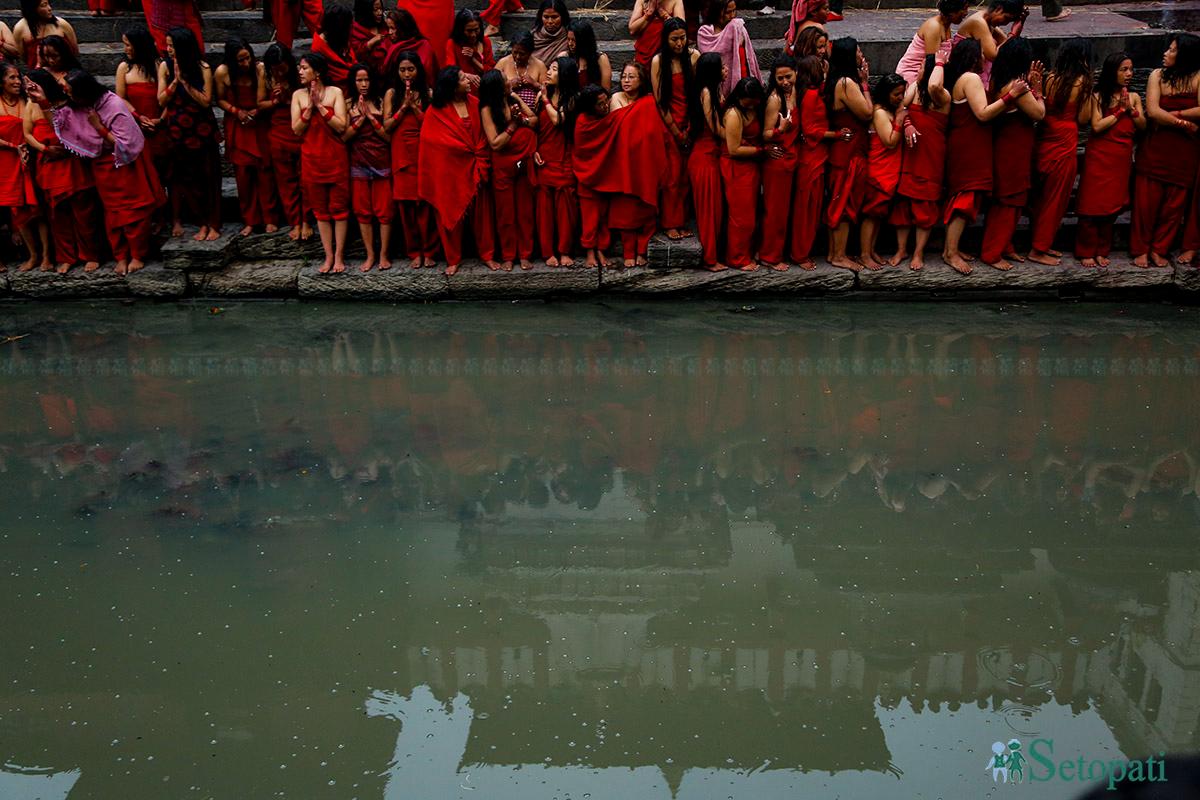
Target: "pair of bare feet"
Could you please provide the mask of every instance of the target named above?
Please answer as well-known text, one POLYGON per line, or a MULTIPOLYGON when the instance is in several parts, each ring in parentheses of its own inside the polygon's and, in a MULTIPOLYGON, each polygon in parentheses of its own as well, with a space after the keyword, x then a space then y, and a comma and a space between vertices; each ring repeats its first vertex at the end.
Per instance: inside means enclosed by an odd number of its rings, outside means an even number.
MULTIPOLYGON (((192 236, 193 241, 214 241, 220 238, 220 228, 201 225, 197 233, 192 236)), ((171 238, 181 238, 185 232, 181 221, 175 221, 172 228, 171 238)))
POLYGON ((307 241, 312 238, 314 232, 311 226, 305 223, 300 226, 292 226, 288 233, 288 238, 294 241, 307 241))
MULTIPOLYGON (((253 226, 249 225, 245 225, 239 232, 239 235, 245 237, 251 235, 253 232, 253 226)), ((276 225, 272 224, 267 224, 264 228, 265 233, 269 234, 277 232, 280 228, 276 225)))
POLYGON ((1111 263, 1110 259, 1102 256, 1093 257, 1087 257, 1079 259, 1080 265, 1086 268, 1104 267, 1108 267, 1111 263))
POLYGON ((521 259, 516 262, 508 260, 504 261, 487 260, 485 263, 490 271, 499 271, 510 272, 514 269, 514 264, 519 265, 520 269, 527 271, 533 269, 533 262, 527 259, 521 259))
POLYGON ((634 259, 623 259, 622 264, 624 268, 643 267, 648 265, 648 258, 644 255, 639 255, 634 259))
POLYGON ((551 256, 545 260, 545 265, 550 268, 565 267, 570 267, 574 265, 574 259, 567 255, 563 255, 559 256, 551 256))
MULTIPOLYGON (((1152 252, 1134 257, 1133 262, 1134 265, 1141 268, 1147 268, 1152 266, 1158 268, 1166 268, 1170 266, 1170 262, 1167 257, 1152 252)), ((1191 263, 1191 258, 1186 262, 1182 261, 1183 254, 1181 254, 1179 263, 1191 263)))
POLYGON ((341 257, 327 257, 320 268, 318 269, 318 273, 323 274, 327 274, 332 273, 337 274, 344 273, 346 269, 344 261, 341 257))
POLYGON ((667 237, 671 240, 676 241, 693 236, 693 234, 690 230, 683 228, 670 228, 665 230, 667 237))
POLYGON ((385 255, 381 255, 378 259, 372 254, 369 253, 362 263, 359 268, 361 272, 365 273, 370 271, 373 267, 377 267, 378 271, 385 271, 391 269, 392 265, 391 261, 385 255))
POLYGON ((18 272, 28 272, 37 267, 42 271, 50 271, 55 268, 47 255, 39 259, 37 255, 31 254, 30 258, 21 264, 18 268, 18 272))
POLYGON ((585 266, 589 268, 607 267, 609 262, 606 255, 599 249, 588 249, 585 260, 585 266))
POLYGON ((145 266, 144 262, 138 259, 131 259, 127 262, 123 260, 118 260, 115 265, 114 272, 118 275, 125 275, 132 274, 140 270, 145 266))
POLYGON ((408 266, 412 269, 419 269, 423 267, 434 268, 437 266, 437 261, 435 258, 423 256, 419 256, 411 259, 408 266))

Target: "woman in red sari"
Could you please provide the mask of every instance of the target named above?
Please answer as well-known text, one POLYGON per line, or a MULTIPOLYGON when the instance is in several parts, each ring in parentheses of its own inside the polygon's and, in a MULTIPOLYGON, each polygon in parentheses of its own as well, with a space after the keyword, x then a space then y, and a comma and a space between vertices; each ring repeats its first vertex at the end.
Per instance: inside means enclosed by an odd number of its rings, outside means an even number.
POLYGON ((534 157, 538 144, 536 130, 538 126, 537 116, 508 86, 502 74, 493 68, 482 75, 479 87, 480 112, 484 135, 491 149, 492 184, 496 206, 496 220, 501 266, 504 271, 511 271, 515 260, 523 271, 531 269, 534 244, 535 206, 534 157))
POLYGON ((29 253, 29 258, 20 266, 20 271, 28 271, 39 265, 44 271, 53 268, 49 246, 49 233, 39 211, 32 171, 28 168, 23 157, 26 147, 24 125, 26 100, 22 78, 16 64, 0 61, 0 205, 11 210, 13 232, 19 231, 29 253))
POLYGON ((395 84, 384 97, 385 129, 391 133, 391 156, 392 196, 396 204, 405 241, 405 249, 413 269, 436 266, 438 245, 437 231, 431 207, 420 198, 418 181, 420 154, 420 132, 423 119, 429 104, 430 93, 422 59, 414 52, 400 53, 395 60, 395 84))
POLYGON ((267 95, 262 111, 268 116, 268 142, 269 160, 284 222, 290 227, 288 239, 308 241, 313 233, 303 202, 300 169, 301 155, 301 139, 292 129, 291 104, 293 95, 300 87, 297 66, 290 48, 277 43, 268 47, 263 58, 267 95))
MULTIPOLYGON (((581 226, 580 244, 586 252, 585 263, 588 268, 608 267, 606 253, 611 243, 611 233, 608 225, 609 197, 606 193, 596 190, 590 182, 579 181, 577 189, 580 208, 581 226)), ((573 162, 577 180, 581 177, 580 170, 576 168, 576 158, 586 171, 591 162, 586 156, 600 149, 593 143, 594 134, 601 130, 602 121, 608 116, 610 108, 610 97, 599 87, 590 87, 587 91, 581 91, 575 100, 573 141, 574 145, 573 162)))
POLYGON ((1200 119, 1197 96, 1200 86, 1200 38, 1194 34, 1178 34, 1173 36, 1163 58, 1163 67, 1152 72, 1147 82, 1146 110, 1151 130, 1138 148, 1134 182, 1130 250, 1135 266, 1169 267, 1167 256, 1187 214, 1187 200, 1200 166, 1200 148, 1197 144, 1197 132, 1200 119))
POLYGON ((665 126, 668 146, 667 178, 660 199, 660 225, 666 232, 669 239, 676 240, 692 235, 686 228, 688 184, 686 166, 690 140, 689 98, 693 95, 694 71, 699 54, 688 46, 686 22, 673 18, 664 22, 659 53, 652 59, 650 73, 653 93, 665 126))
POLYGON ((830 20, 830 9, 828 0, 793 0, 789 20, 789 26, 785 36, 784 52, 798 59, 815 54, 797 45, 806 31, 813 30, 821 34, 827 45, 828 38, 824 25, 830 20))
POLYGON ((376 76, 381 76, 389 47, 388 33, 384 15, 382 0, 354 0, 353 13, 349 43, 351 54, 357 62, 367 65, 376 76))
POLYGON ((1009 270, 1013 266, 1007 259, 1021 260, 1015 253, 1012 240, 1021 211, 1027 205, 1032 182, 1032 169, 1036 137, 1035 124, 1045 116, 1046 107, 1040 95, 1042 64, 1033 61, 1033 51, 1028 39, 1018 37, 1010 39, 1000 46, 991 74, 993 98, 1011 94, 1018 81, 1029 84, 1031 91, 1024 94, 993 122, 993 174, 992 201, 986 215, 980 261, 998 270, 1009 270))
MULTIPOLYGON (((1087 39, 1075 38, 1060 45, 1053 70, 1045 78, 1045 116, 1036 149, 1036 168, 1038 191, 1031 209, 1032 247, 1029 256, 1030 261, 1056 267, 1061 263, 1061 252, 1052 249, 1055 235, 1062 223, 1077 176, 1078 160, 1078 126, 1090 120, 1090 103, 1092 92, 1091 46, 1087 39)), ((1033 83, 1034 94, 1039 94, 1039 88, 1033 83)))
POLYGON ((534 156, 537 175, 537 227, 541 253, 548 267, 572 266, 579 219, 579 210, 568 135, 569 112, 579 91, 578 65, 572 58, 562 57, 549 64, 545 91, 538 97, 538 149, 534 156))
POLYGON ((345 271, 344 254, 349 212, 349 166, 347 150, 340 138, 349 123, 345 98, 339 87, 328 85, 329 75, 328 64, 320 54, 312 53, 301 57, 298 67, 299 87, 292 96, 291 117, 293 131, 301 140, 301 183, 305 207, 311 210, 316 219, 325 257, 319 273, 340 273, 345 271))
POLYGON ((484 34, 482 24, 478 16, 473 10, 464 8, 456 13, 453 27, 450 38, 446 45, 442 61, 445 66, 457 66, 467 79, 471 86, 472 93, 477 93, 480 79, 484 73, 496 67, 496 63, 490 39, 484 34))
POLYGON ((860 230, 860 262, 868 269, 879 270, 888 262, 875 252, 879 228, 890 215, 898 186, 903 163, 902 131, 907 118, 907 108, 904 104, 906 83, 900 74, 893 73, 882 77, 872 89, 873 117, 868 133, 869 148, 865 199, 862 206, 862 224, 860 230))
POLYGON ((160 177, 167 174, 168 166, 169 141, 165 124, 165 111, 158 101, 158 73, 161 62, 157 47, 151 34, 144 25, 136 24, 126 30, 122 38, 126 58, 118 65, 116 76, 116 94, 130 104, 146 139, 145 149, 160 177))
POLYGON ((829 64, 829 74, 824 85, 824 96, 830 126, 851 131, 850 137, 838 137, 831 142, 826 184, 829 197, 824 221, 830 230, 829 263, 837 267, 857 272, 861 265, 846 253, 851 225, 858 221, 866 185, 869 146, 865 122, 871 118, 873 110, 870 98, 865 90, 868 66, 855 39, 850 36, 834 41, 829 64))
POLYGON ((947 135, 951 102, 950 96, 943 86, 943 66, 936 64, 934 54, 926 57, 916 84, 916 98, 909 106, 909 113, 903 131, 906 150, 902 161, 896 201, 890 220, 896 228, 898 246, 897 255, 888 262, 895 267, 907 258, 910 228, 916 228, 915 242, 909 266, 912 271, 920 271, 924 265, 924 252, 933 228, 940 219, 947 146, 947 135))
POLYGON ((691 128, 695 133, 693 146, 688 156, 687 171, 696 214, 697 232, 701 247, 701 267, 709 271, 716 272, 726 270, 720 247, 722 226, 725 216, 721 169, 721 154, 725 147, 723 121, 721 111, 725 99, 721 90, 723 82, 723 67, 719 53, 706 53, 697 58, 695 76, 698 100, 691 109, 691 128))
POLYGON ((259 115, 260 109, 269 110, 265 67, 256 59, 250 44, 242 39, 228 42, 225 49, 225 63, 217 68, 214 78, 218 106, 224 110, 225 157, 233 165, 243 226, 239 234, 247 236, 258 226, 263 226, 268 234, 278 230, 276 222, 274 174, 269 161, 269 127, 259 115))
POLYGON ((993 187, 993 137, 990 122, 1019 100, 1030 89, 1023 80, 1014 81, 1009 91, 990 103, 979 72, 983 66, 982 50, 977 39, 967 38, 955 45, 944 71, 946 90, 950 93, 952 101, 947 142, 946 176, 947 180, 947 198, 944 216, 947 227, 943 260, 960 274, 969 274, 972 270, 966 255, 960 252, 959 243, 966 226, 976 218, 993 187))
POLYGON ((143 0, 143 7, 148 27, 160 52, 167 51, 167 38, 172 28, 181 27, 187 28, 195 38, 200 52, 204 53, 204 43, 201 17, 196 0, 143 0))
POLYGON ((1134 72, 1132 59, 1124 52, 1109 55, 1103 63, 1091 104, 1090 134, 1086 148, 1077 198, 1078 221, 1074 254, 1083 267, 1108 267, 1112 244, 1114 223, 1118 214, 1129 205, 1135 134, 1146 129, 1146 118, 1139 94, 1128 91, 1134 72))
POLYGON ((661 49, 662 27, 665 21, 672 18, 684 19, 685 14, 682 0, 635 0, 631 13, 628 27, 630 34, 634 39, 635 61, 648 71, 653 58, 661 49))
POLYGON ((728 214, 728 225, 725 263, 732 268, 744 271, 756 271, 759 266, 753 257, 753 240, 756 229, 759 191, 761 187, 761 160, 767 151, 762 142, 762 122, 760 116, 765 98, 765 91, 757 78, 742 78, 727 99, 723 119, 725 135, 725 148, 721 155, 721 172, 728 214))
POLYGON ((523 11, 524 6, 520 0, 489 0, 487 8, 479 14, 480 18, 487 26, 483 33, 489 37, 497 35, 500 31, 500 26, 503 14, 523 11))
POLYGON ((468 77, 457 67, 451 66, 440 71, 434 88, 430 107, 425 113, 420 136, 421 162, 418 178, 420 197, 432 206, 437 216, 438 231, 447 261, 446 275, 456 274, 463 258, 463 247, 468 221, 471 226, 478 254, 491 270, 500 270, 500 264, 495 261, 493 197, 490 182, 490 150, 481 125, 478 100, 471 95, 468 77))
POLYGON ((55 15, 49 0, 20 0, 21 17, 12 30, 18 56, 29 68, 40 66, 40 42, 45 38, 51 36, 62 36, 74 53, 78 54, 78 42, 73 28, 68 21, 55 15))
MULTIPOLYGON (((275 41, 287 49, 291 49, 302 18, 310 35, 313 36, 320 31, 323 11, 323 0, 264 0, 267 15, 275 27, 275 41)), ((158 0, 143 0, 143 2, 155 2, 158 0)))
POLYGON ((769 145, 770 156, 762 163, 763 211, 757 262, 779 271, 786 271, 788 266, 784 261, 784 251, 792 209, 792 200, 797 164, 797 138, 800 131, 799 106, 796 89, 797 64, 789 55, 778 56, 769 71, 763 140, 769 145))
MULTIPOLYGON (((90 161, 95 184, 103 210, 109 244, 116 261, 115 272, 121 275, 141 270, 150 254, 152 221, 155 210, 166 201, 157 176, 144 151, 145 140, 140 126, 125 102, 103 87, 92 75, 76 69, 67 78, 68 103, 55 107, 53 114, 54 128, 63 146, 76 155, 90 161)), ((51 102, 59 103, 58 97, 48 97, 38 86, 30 96, 44 111, 50 108, 51 102)))
POLYGON ((194 214, 200 229, 193 237, 196 241, 219 239, 221 227, 220 208, 221 186, 219 131, 211 106, 213 95, 213 77, 211 68, 203 61, 195 38, 187 28, 173 28, 167 34, 167 59, 159 66, 158 85, 158 101, 166 108, 170 166, 169 179, 173 223, 172 236, 183 236, 182 215, 185 206, 194 214))
POLYGON ((358 64, 351 68, 351 78, 356 91, 355 99, 349 104, 349 123, 341 138, 349 144, 352 209, 358 221, 366 257, 359 269, 366 273, 377 264, 380 272, 392 268, 389 255, 394 208, 391 172, 391 130, 385 126, 384 94, 379 81, 368 65, 358 64), (374 229, 376 223, 379 227, 379 248, 376 252, 374 229))
POLYGON ((816 266, 811 257, 811 252, 822 217, 825 182, 824 174, 828 160, 829 142, 838 137, 845 139, 854 135, 850 127, 837 131, 830 130, 822 89, 824 77, 825 61, 820 55, 806 55, 797 62, 797 92, 801 132, 792 203, 790 259, 802 269, 811 270, 816 266))
POLYGON ((425 38, 411 13, 401 8, 389 11, 385 19, 388 30, 388 52, 384 66, 384 76, 392 76, 396 75, 396 63, 400 54, 410 52, 415 54, 421 62, 425 76, 436 75, 439 54, 435 54, 431 43, 425 38))
POLYGON ((351 30, 354 22, 353 12, 347 5, 330 3, 326 6, 322 19, 322 26, 320 34, 314 36, 312 43, 312 52, 321 55, 328 66, 328 77, 329 85, 338 87, 344 94, 350 90, 349 81, 349 71, 355 60, 350 47, 351 30))
MULTIPOLYGON (((102 239, 100 212, 90 165, 64 148, 55 132, 49 115, 36 102, 26 102, 24 133, 27 144, 36 155, 35 179, 43 199, 53 239, 54 255, 58 274, 65 274, 76 264, 83 260, 85 273, 98 269, 101 255, 99 244, 102 239)), ((26 76, 44 93, 61 94, 57 81, 45 70, 34 70, 26 76)))

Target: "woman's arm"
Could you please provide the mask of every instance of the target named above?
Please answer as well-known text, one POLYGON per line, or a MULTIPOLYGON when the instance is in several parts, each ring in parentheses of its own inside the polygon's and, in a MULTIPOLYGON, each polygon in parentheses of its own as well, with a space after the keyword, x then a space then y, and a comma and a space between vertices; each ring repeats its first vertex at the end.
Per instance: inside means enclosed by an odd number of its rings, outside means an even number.
POLYGON ((300 89, 293 93, 291 104, 291 120, 293 132, 298 136, 304 136, 311 121, 312 110, 311 103, 306 100, 308 91, 300 89))
POLYGON ((77 37, 72 25, 68 21, 59 16, 58 22, 63 31, 63 38, 67 41, 73 52, 77 55, 79 52, 77 37))
POLYGON ((1141 98, 1137 93, 1130 93, 1131 105, 1131 112, 1136 130, 1143 131, 1147 128, 1147 116, 1145 112, 1141 98))
POLYGON ((348 105, 348 123, 345 128, 341 133, 340 137, 343 142, 349 142, 358 135, 363 127, 368 124, 367 115, 362 113, 360 103, 357 98, 353 104, 348 105))
POLYGON ((201 88, 193 87, 185 83, 186 90, 196 103, 202 107, 207 107, 211 105, 213 94, 213 74, 211 68, 206 64, 202 64, 202 82, 203 84, 201 88))
POLYGON ((767 101, 764 118, 763 139, 768 142, 773 142, 778 135, 788 129, 786 127, 782 131, 777 129, 781 117, 782 101, 777 92, 772 92, 767 101))
POLYGON ((491 109, 486 107, 480 110, 482 124, 484 133, 492 150, 497 151, 504 149, 511 141, 513 135, 519 126, 515 119, 507 120, 494 120, 491 109), (497 122, 506 122, 506 126, 502 129, 497 126, 497 122))
POLYGON ((40 153, 47 148, 35 138, 33 134, 33 129, 35 121, 42 118, 42 112, 40 107, 34 102, 27 102, 22 115, 23 121, 23 131, 26 144, 33 150, 40 153))
POLYGON ((223 64, 216 69, 214 75, 215 99, 215 105, 223 110, 226 115, 231 115, 238 116, 238 111, 229 100, 227 96, 229 88, 229 74, 227 66, 223 64))
POLYGON ((159 105, 165 108, 176 91, 178 80, 178 76, 173 80, 168 81, 168 64, 164 61, 158 65, 158 98, 159 105))
POLYGON ((872 125, 881 143, 889 149, 893 149, 901 142, 903 121, 898 113, 895 117, 884 108, 875 108, 873 116, 872 125))
POLYGON ((1016 105, 1019 110, 1035 121, 1041 121, 1045 116, 1046 109, 1044 99, 1033 92, 1029 91, 1019 96, 1016 101, 1016 105))
POLYGON ((611 62, 607 54, 601 53, 597 59, 600 76, 600 84, 606 92, 611 93, 611 85, 612 73, 611 62))
POLYGON ((1010 103, 1029 90, 1023 81, 1015 81, 1013 85, 1019 89, 1019 94, 1014 94, 1012 89, 1000 98, 989 104, 980 77, 973 73, 969 73, 958 80, 967 82, 964 85, 964 95, 972 111, 980 122, 989 122, 1004 112, 1007 107, 1006 97, 1010 103))
POLYGON ((863 92, 860 86, 847 77, 839 81, 836 91, 843 101, 844 107, 851 111, 857 118, 863 121, 871 120, 873 109, 871 101, 863 92))
POLYGON ((758 158, 764 149, 757 146, 742 144, 743 123, 741 113, 735 108, 731 108, 726 111, 724 118, 725 141, 727 153, 734 158, 758 158))
POLYGON ((259 111, 269 112, 273 109, 275 104, 268 90, 265 67, 260 61, 256 67, 256 110, 259 111))
POLYGON ((336 87, 328 87, 333 93, 333 111, 332 116, 323 116, 326 122, 335 133, 339 133, 343 132, 348 124, 348 119, 347 104, 342 90, 336 87))
POLYGON ((127 99, 126 79, 128 71, 128 64, 123 61, 118 64, 115 79, 115 93, 123 99, 127 99))

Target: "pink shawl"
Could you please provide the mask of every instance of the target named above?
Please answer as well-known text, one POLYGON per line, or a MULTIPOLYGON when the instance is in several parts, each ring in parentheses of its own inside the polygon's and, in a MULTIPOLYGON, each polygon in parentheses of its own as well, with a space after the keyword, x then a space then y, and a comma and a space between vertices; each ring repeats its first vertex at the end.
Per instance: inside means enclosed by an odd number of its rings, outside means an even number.
POLYGON ((744 20, 734 17, 719 34, 715 33, 712 25, 701 26, 697 33, 697 46, 700 53, 715 52, 720 54, 723 63, 727 68, 728 74, 723 86, 723 94, 728 95, 739 80, 746 77, 761 78, 761 73, 751 40, 746 30, 744 20), (748 69, 747 74, 742 74, 742 65, 739 52, 743 46, 745 48, 746 60, 748 69))
POLYGON ((785 40, 789 48, 794 46, 798 27, 808 17, 808 0, 793 0, 789 25, 786 35, 785 40))
MULTIPOLYGON (((111 91, 106 91, 94 106, 102 124, 109 129, 115 140, 113 147, 114 165, 119 168, 134 162, 144 149, 145 141, 144 134, 123 100, 111 91)), ((83 158, 96 158, 103 152, 105 143, 96 129, 88 120, 89 113, 94 108, 76 108, 66 105, 53 111, 53 127, 61 142, 67 150, 83 158)))

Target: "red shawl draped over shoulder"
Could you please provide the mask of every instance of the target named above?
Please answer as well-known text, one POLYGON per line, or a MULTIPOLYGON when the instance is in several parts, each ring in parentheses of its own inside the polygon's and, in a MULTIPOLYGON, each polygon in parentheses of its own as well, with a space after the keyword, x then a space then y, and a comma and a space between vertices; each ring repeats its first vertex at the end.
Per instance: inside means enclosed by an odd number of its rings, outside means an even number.
POLYGON ((389 80, 395 75, 400 53, 411 52, 415 53, 425 70, 427 82, 431 83, 436 77, 438 69, 438 63, 431 45, 426 38, 404 40, 393 44, 389 47, 383 68, 383 75, 389 80))
POLYGON ((328 63, 330 85, 338 86, 345 91, 349 88, 349 71, 353 64, 349 62, 339 54, 327 43, 322 35, 316 35, 312 41, 311 52, 324 56, 328 63))
POLYGON ((436 210, 443 226, 450 227, 461 220, 475 196, 479 185, 489 180, 491 152, 482 128, 477 98, 468 97, 468 118, 460 118, 452 103, 440 108, 429 107, 425 113, 420 135, 420 161, 418 179, 419 196, 436 210))
POLYGON ((597 192, 632 195, 657 210, 660 187, 665 183, 667 156, 662 119, 652 97, 648 96, 599 118, 581 114, 576 124, 573 152, 573 169, 580 184, 597 192))
MULTIPOLYGON (((421 33, 429 42, 436 56, 440 57, 445 49, 445 43, 449 40, 454 21, 455 7, 453 0, 398 0, 397 7, 406 10, 411 13, 421 33)), ((429 81, 432 85, 435 75, 430 73, 429 81)))
POLYGON ((372 47, 368 48, 368 42, 377 34, 354 20, 351 29, 349 43, 351 53, 358 62, 366 65, 377 74, 382 74, 384 63, 388 53, 388 40, 386 36, 372 47))

